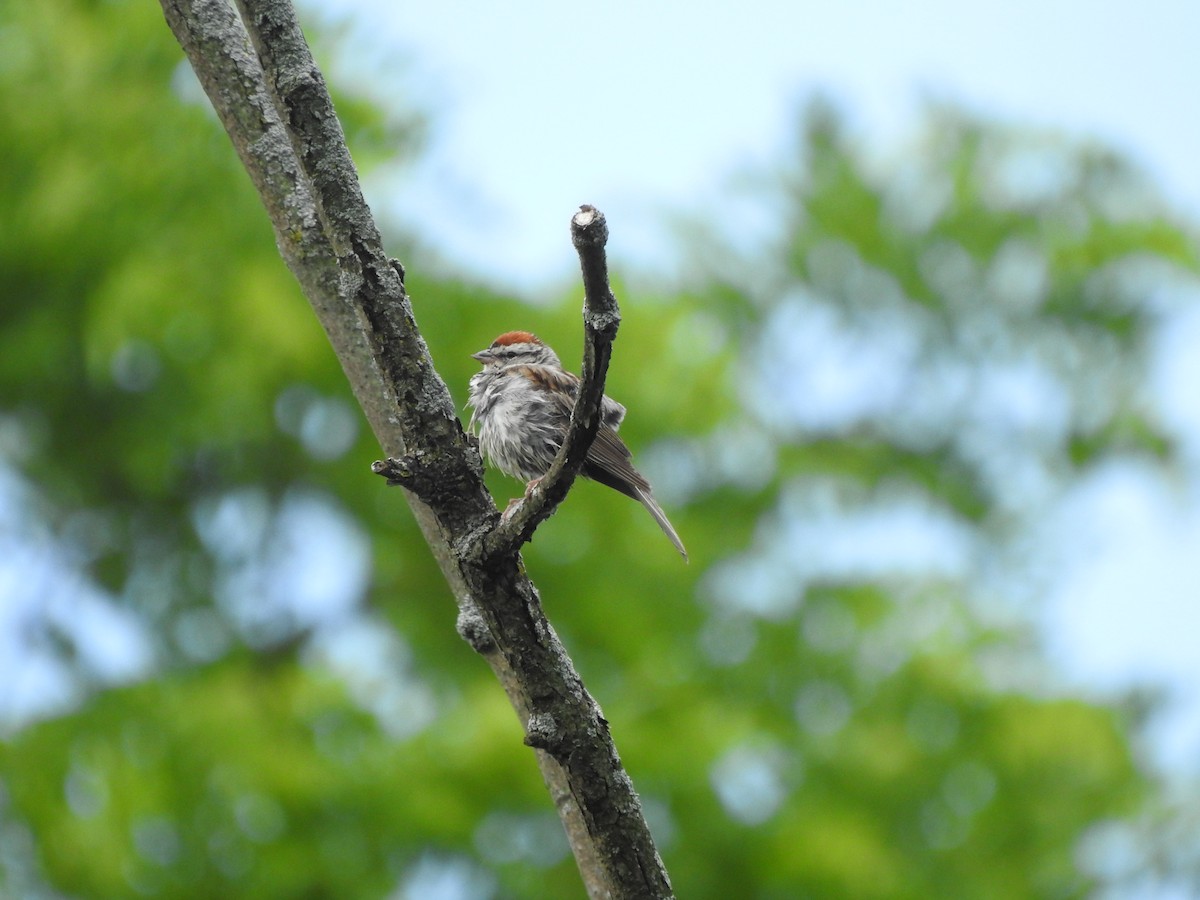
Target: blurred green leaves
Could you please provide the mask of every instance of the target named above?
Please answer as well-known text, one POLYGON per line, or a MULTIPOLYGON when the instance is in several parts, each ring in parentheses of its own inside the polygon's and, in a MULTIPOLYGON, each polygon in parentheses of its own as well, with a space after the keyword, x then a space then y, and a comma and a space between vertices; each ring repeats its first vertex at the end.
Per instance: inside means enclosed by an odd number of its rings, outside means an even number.
MULTIPOLYGON (((608 389, 630 408, 624 432, 693 554, 683 567, 641 509, 596 485, 581 484, 525 553, 551 618, 606 712, 681 896, 979 897, 1086 896, 1097 877, 1076 863, 1080 841, 1106 823, 1139 814, 1151 793, 1119 710, 1059 695, 1003 604, 1001 570, 1036 584, 1017 562, 1047 501, 1108 455, 1149 452, 1169 466, 1171 446, 1137 396, 1161 286, 1196 275, 1195 244, 1123 162, 1100 150, 931 109, 922 142, 888 167, 856 148, 831 108, 818 105, 801 118, 798 143, 762 203, 779 211, 775 244, 698 259, 692 284, 641 298, 617 282, 625 313, 608 389)), ((0 846, 29 848, 27 870, 0 854, 0 889, 33 891, 40 883, 77 896, 382 896, 435 883, 458 885, 461 896, 565 897, 582 894, 521 731, 487 669, 454 633, 454 605, 401 500, 367 470, 377 453, 320 330, 275 252, 265 215, 152 4, 54 1, 0 6, 0 411, 4 469, 27 488, 6 529, 58 549, 54 570, 102 586, 107 603, 143 624, 153 677, 116 687, 94 676, 80 647, 105 638, 48 615, 35 577, 9 598, 27 672, 53 658, 74 673, 77 704, 10 727, 0 745, 0 846), (304 585, 295 578, 319 547, 338 549, 304 585)), ((476 351, 506 329, 531 328, 570 361, 579 357, 578 286, 548 310, 438 272, 405 258, 417 316, 440 371, 461 403, 476 351)), ((421 121, 357 97, 338 100, 358 161, 388 166, 420 143, 421 121)), ((488 479, 501 501, 521 487, 492 472, 488 479)))

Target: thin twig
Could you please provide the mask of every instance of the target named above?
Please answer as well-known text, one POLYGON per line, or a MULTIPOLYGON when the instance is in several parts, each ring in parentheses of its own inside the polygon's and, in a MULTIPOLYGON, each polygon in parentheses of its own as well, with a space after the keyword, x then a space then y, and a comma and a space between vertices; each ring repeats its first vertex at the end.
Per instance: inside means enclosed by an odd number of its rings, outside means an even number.
POLYGON ((537 527, 550 516, 565 497, 582 468, 600 425, 600 410, 613 343, 620 323, 618 303, 609 286, 605 247, 608 236, 607 224, 602 212, 589 205, 582 205, 571 221, 572 240, 579 257, 584 288, 584 347, 581 383, 563 444, 547 472, 508 519, 499 524, 487 540, 488 553, 509 554, 530 540, 537 527))

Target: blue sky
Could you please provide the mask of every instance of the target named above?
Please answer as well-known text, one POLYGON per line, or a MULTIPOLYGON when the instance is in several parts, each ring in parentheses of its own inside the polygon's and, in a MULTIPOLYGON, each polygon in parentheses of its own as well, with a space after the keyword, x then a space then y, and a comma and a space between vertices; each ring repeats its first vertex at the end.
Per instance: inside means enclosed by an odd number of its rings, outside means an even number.
MULTIPOLYGON (((340 73, 374 80, 390 68, 406 100, 431 113, 433 128, 424 158, 414 169, 367 183, 371 202, 486 280, 529 296, 554 293, 577 265, 566 234, 569 216, 581 201, 600 206, 612 225, 611 255, 626 271, 671 275, 673 216, 709 215, 741 228, 730 187, 739 176, 782 158, 798 103, 820 90, 841 104, 861 139, 883 159, 902 148, 924 99, 951 100, 976 112, 1108 144, 1141 165, 1180 212, 1200 219, 1200 118, 1195 109, 1200 90, 1200 4, 1192 0, 1087 3, 1060 0, 791 3, 761 0, 706 4, 620 0, 589 5, 554 2, 395 4, 387 0, 323 0, 310 6, 348 24, 357 55, 340 73)), ((1200 345, 1200 315, 1180 315, 1163 327, 1151 401, 1193 461, 1183 479, 1171 484, 1135 465, 1106 467, 1064 498, 1049 523, 1060 536, 1047 562, 1059 573, 1036 603, 1048 652, 1068 678, 1101 691, 1148 679, 1167 686, 1176 704, 1155 736, 1157 754, 1173 766, 1194 767, 1200 746, 1200 661, 1194 642, 1200 624, 1200 433, 1200 368, 1189 349, 1200 345)))
POLYGON ((390 60, 403 59, 405 99, 433 113, 433 138, 420 169, 379 190, 394 197, 401 216, 453 256, 496 279, 525 289, 573 269, 565 224, 577 203, 592 202, 613 222, 613 251, 620 259, 662 265, 664 210, 698 211, 721 196, 731 177, 750 166, 777 159, 786 147, 796 103, 819 89, 841 101, 867 141, 884 152, 911 130, 921 98, 953 99, 980 111, 1100 139, 1128 154, 1156 176, 1182 207, 1200 212, 1200 118, 1194 111, 1200 80, 1200 5, 1191 0, 962 2, 958 0, 803 3, 762 0, 703 4, 622 0, 586 5, 553 2, 398 4, 385 0, 323 0, 312 7, 350 16, 360 65, 374 81, 390 60))

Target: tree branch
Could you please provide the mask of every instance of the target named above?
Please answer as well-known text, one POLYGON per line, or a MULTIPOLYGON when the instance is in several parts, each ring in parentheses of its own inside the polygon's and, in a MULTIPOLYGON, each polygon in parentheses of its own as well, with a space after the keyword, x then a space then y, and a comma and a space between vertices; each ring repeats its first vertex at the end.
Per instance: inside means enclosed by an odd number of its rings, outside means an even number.
MULTIPOLYGON (((438 489, 404 493, 459 605, 459 633, 488 661, 517 711, 563 823, 590 897, 670 897, 670 883, 642 815, 640 801, 620 761, 606 722, 543 614, 536 589, 526 576, 518 553, 484 553, 484 538, 500 518, 483 482, 479 452, 465 438, 445 384, 437 374, 415 323, 401 268, 383 254, 381 238, 364 200, 328 94, 288 0, 242 0, 243 20, 236 15, 228 0, 160 0, 168 23, 179 40, 268 211, 281 255, 299 282, 328 335, 358 400, 386 455, 399 459, 401 483, 439 485, 438 489)), ((612 337, 617 324, 614 305, 609 319, 600 310, 588 326, 612 337)), ((608 351, 594 350, 589 368, 601 392, 608 351)), ((589 297, 598 297, 592 280, 584 263, 589 297)))
POLYGON ((607 220, 596 207, 584 204, 571 220, 572 241, 579 256, 584 287, 584 354, 580 386, 564 442, 550 468, 513 514, 487 537, 488 553, 509 554, 530 540, 536 528, 549 517, 564 499, 582 468, 600 425, 600 411, 612 347, 620 322, 619 307, 609 285, 605 248, 608 236, 607 220))

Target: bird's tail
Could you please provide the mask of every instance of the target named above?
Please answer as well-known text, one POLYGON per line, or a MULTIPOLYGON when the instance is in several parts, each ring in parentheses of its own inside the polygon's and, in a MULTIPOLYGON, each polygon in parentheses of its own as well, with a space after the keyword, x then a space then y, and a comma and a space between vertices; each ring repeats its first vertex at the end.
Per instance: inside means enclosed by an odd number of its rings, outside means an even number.
POLYGON ((664 512, 654 499, 649 491, 635 488, 637 492, 637 498, 643 505, 655 520, 663 532, 671 541, 686 563, 688 560, 688 554, 681 540, 664 512))

